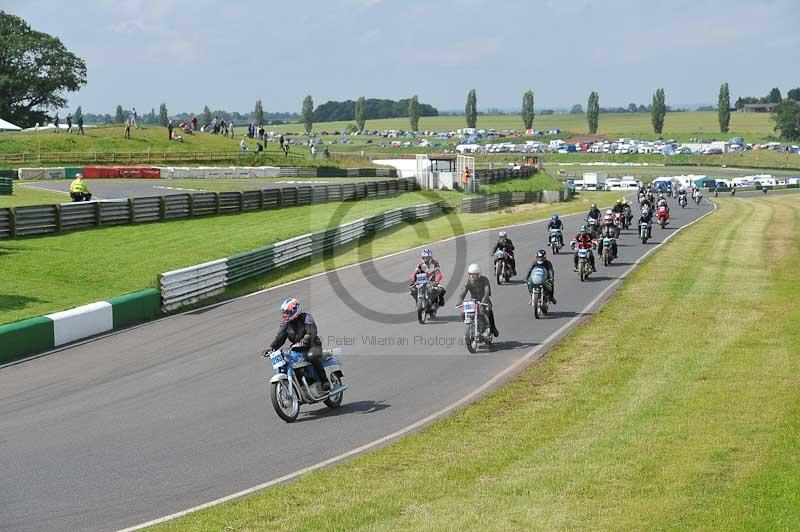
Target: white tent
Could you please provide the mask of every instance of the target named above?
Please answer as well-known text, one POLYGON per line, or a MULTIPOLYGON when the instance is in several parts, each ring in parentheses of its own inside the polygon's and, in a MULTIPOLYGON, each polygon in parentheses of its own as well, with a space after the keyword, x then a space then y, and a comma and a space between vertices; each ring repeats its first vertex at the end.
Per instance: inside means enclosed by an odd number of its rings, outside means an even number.
MULTIPOLYGON (((56 129, 55 125, 51 123, 40 126, 37 128, 41 131, 52 131, 56 129)), ((67 130, 68 128, 67 124, 63 123, 59 125, 59 130, 67 130)), ((33 127, 26 128, 22 131, 28 132, 38 130, 35 126, 33 127)))
POLYGON ((22 128, 4 120, 0 117, 0 131, 21 131, 22 128))

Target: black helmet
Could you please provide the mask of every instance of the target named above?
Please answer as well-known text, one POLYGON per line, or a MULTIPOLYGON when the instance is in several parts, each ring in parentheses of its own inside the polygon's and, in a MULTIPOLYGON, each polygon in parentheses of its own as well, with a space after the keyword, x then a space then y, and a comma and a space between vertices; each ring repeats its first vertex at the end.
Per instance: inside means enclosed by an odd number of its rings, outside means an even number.
POLYGON ((540 263, 547 259, 546 258, 546 251, 543 249, 539 249, 536 255, 536 263, 540 263))

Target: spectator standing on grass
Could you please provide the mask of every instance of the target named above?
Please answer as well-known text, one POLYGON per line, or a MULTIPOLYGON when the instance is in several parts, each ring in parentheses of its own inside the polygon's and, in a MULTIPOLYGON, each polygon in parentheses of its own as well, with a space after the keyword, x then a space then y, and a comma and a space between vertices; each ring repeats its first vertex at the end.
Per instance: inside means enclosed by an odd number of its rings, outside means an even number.
POLYGON ((55 133, 59 133, 59 129, 60 119, 58 113, 56 113, 55 116, 54 121, 55 129, 55 133))
POLYGON ((247 152, 248 150, 246 139, 248 137, 244 136, 243 136, 240 142, 240 148, 242 152, 247 152))
POLYGON ((67 126, 68 124, 67 133, 70 134, 71 134, 72 128, 72 117, 71 113, 68 113, 67 119, 67 126))
POLYGON ((280 149, 283 149, 284 141, 284 137, 282 133, 279 137, 279 141, 280 149))
POLYGON ((131 124, 133 128, 139 129, 138 122, 138 114, 135 108, 136 107, 133 107, 132 112, 132 119, 131 124))
POLYGON ((130 133, 131 124, 130 123, 130 119, 126 119, 125 123, 124 124, 124 138, 129 139, 131 138, 130 133))
POLYGON ((217 134, 218 132, 218 122, 216 116, 212 121, 211 123, 212 131, 213 134, 217 134))
POLYGON ((191 120, 192 127, 192 131, 197 131, 197 128, 198 120, 196 116, 192 115, 191 120))
POLYGON ((323 153, 325 159, 329 159, 330 157, 330 153, 328 147, 326 146, 323 153))
POLYGON ((173 124, 172 119, 168 120, 168 140, 172 140, 173 124))
POLYGON ((228 134, 232 139, 235 138, 234 122, 231 120, 228 125, 228 134))
POLYGON ((85 133, 83 127, 84 122, 83 121, 83 115, 81 114, 78 118, 77 123, 78 127, 78 131, 77 134, 80 135, 85 135, 85 133))
POLYGON ((316 154, 317 152, 316 145, 312 144, 310 149, 311 153, 312 159, 316 159, 316 154))

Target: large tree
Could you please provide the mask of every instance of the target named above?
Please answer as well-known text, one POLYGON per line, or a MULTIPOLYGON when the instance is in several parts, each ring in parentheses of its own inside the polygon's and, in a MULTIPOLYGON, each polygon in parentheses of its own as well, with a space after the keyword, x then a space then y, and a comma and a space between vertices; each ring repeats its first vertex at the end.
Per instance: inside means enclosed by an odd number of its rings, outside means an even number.
POLYGON ((161 103, 159 110, 159 124, 165 128, 168 124, 168 113, 167 108, 165 103, 161 103))
POLYGON ((521 116, 526 130, 531 129, 535 115, 534 108, 534 94, 532 90, 528 90, 523 95, 521 110, 521 116))
POLYGON ((306 133, 310 133, 313 127, 314 115, 313 98, 308 94, 303 101, 301 115, 301 121, 304 125, 306 133))
POLYGON ((800 103, 792 101, 784 101, 776 106, 771 116, 772 119, 775 123, 775 131, 778 131, 784 139, 792 141, 800 140, 800 103))
POLYGON ((663 129, 666 112, 665 95, 663 88, 659 88, 653 96, 651 110, 651 120, 655 133, 660 135, 662 133, 663 129))
POLYGON ((260 99, 256 101, 254 111, 254 117, 255 123, 258 127, 263 124, 263 109, 261 100, 260 99))
POLYGON ((800 102, 800 86, 799 88, 795 88, 788 91, 786 97, 788 99, 800 102))
POLYGON ((720 88, 718 100, 718 119, 720 128, 720 132, 725 133, 729 132, 730 112, 730 96, 728 83, 726 81, 720 88))
POLYGON ((468 128, 475 128, 477 124, 477 100, 476 93, 475 89, 471 89, 468 94, 465 109, 466 123, 468 128))
POLYGON ((203 122, 203 125, 207 125, 211 123, 212 119, 212 114, 210 108, 206 105, 203 110, 202 118, 203 122))
POLYGON ((408 109, 409 121, 411 130, 415 132, 419 130, 419 120, 420 116, 419 111, 419 104, 418 97, 419 96, 415 95, 409 99, 408 109))
POLYGON ((599 113, 600 109, 599 104, 599 96, 597 92, 593 90, 590 94, 587 104, 587 118, 589 129, 589 133, 594 135, 597 131, 599 122, 599 113))
POLYGON ((358 130, 359 132, 364 131, 366 119, 366 100, 363 95, 356 100, 355 105, 354 116, 358 130))
POLYGON ((115 123, 122 124, 125 120, 124 113, 123 109, 121 105, 117 105, 115 112, 115 123))
POLYGON ((767 103, 774 103, 776 104, 781 103, 782 99, 781 93, 778 87, 774 87, 770 92, 767 97, 767 103))
POLYGON ((22 18, 0 11, 0 117, 24 127, 48 121, 47 111, 63 108, 67 102, 63 92, 75 92, 86 83, 86 65, 84 61, 66 49, 58 38, 32 29, 22 18))

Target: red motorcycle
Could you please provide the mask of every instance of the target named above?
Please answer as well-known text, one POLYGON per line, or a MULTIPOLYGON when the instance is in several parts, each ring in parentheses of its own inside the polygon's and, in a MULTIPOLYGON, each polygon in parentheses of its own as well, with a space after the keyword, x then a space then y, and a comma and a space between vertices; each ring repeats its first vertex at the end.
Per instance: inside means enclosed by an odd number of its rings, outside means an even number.
POLYGON ((662 229, 666 228, 669 218, 669 211, 667 206, 663 205, 658 208, 656 217, 662 229))

